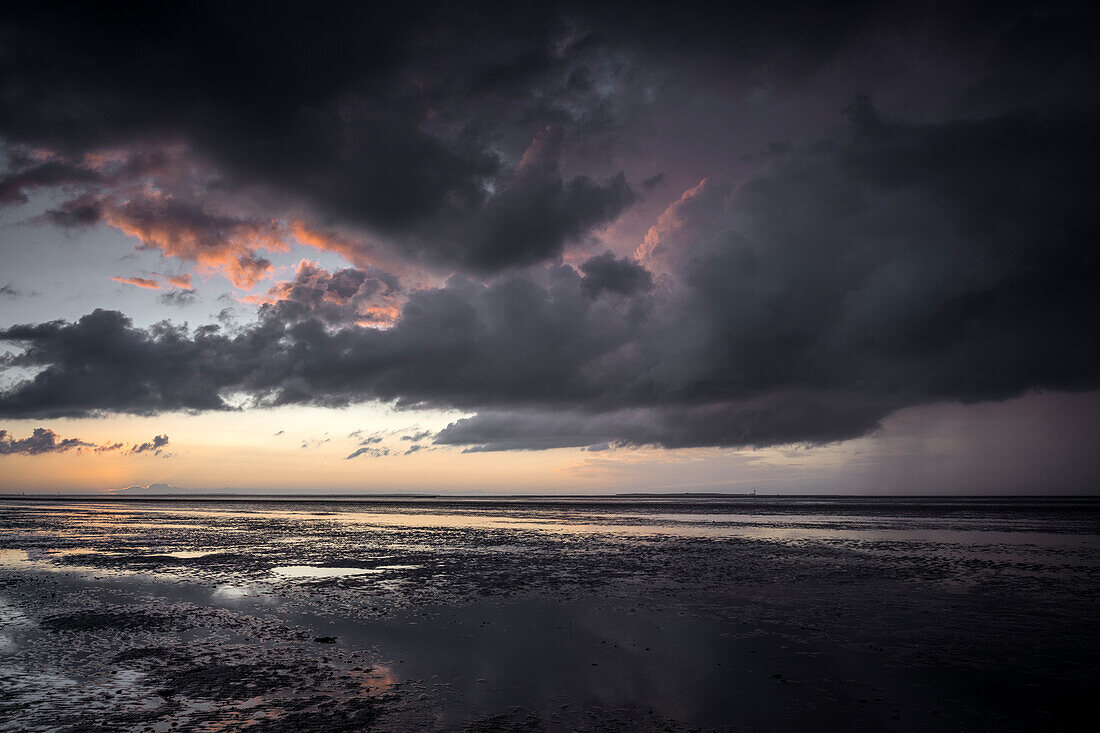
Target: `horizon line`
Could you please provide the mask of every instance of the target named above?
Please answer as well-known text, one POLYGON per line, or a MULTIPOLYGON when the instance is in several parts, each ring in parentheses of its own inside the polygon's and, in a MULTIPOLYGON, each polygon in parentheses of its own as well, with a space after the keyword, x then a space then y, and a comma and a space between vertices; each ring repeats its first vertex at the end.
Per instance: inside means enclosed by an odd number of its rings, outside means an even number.
POLYGON ((595 494, 498 493, 488 494, 410 493, 311 493, 173 492, 142 494, 102 493, 0 493, 0 500, 67 500, 80 499, 133 501, 148 500, 220 500, 243 499, 258 501, 276 501, 290 499, 332 500, 336 499, 369 500, 387 499, 394 500, 433 499, 437 500, 522 499, 580 499, 713 498, 793 498, 832 498, 865 499, 880 498, 938 499, 1100 499, 1100 490, 1086 493, 1068 494, 951 494, 895 493, 862 494, 850 493, 806 493, 696 492, 626 492, 595 494))

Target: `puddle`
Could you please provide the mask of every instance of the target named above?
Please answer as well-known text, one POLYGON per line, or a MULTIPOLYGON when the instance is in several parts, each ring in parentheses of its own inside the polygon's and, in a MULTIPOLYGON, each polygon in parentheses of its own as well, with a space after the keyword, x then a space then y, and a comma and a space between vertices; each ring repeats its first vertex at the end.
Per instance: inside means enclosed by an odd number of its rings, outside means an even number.
POLYGON ((7 549, 0 549, 0 567, 15 569, 23 569, 34 565, 29 559, 29 555, 25 550, 7 549))
POLYGON ((254 589, 250 586, 230 584, 218 584, 211 595, 215 598, 222 599, 241 599, 255 595, 254 589))
POLYGON ((369 696, 378 696, 391 694, 398 681, 398 676, 391 666, 378 664, 370 671, 354 671, 349 673, 349 677, 358 683, 358 693, 369 696))
POLYGON ((327 578, 380 573, 380 568, 325 567, 300 565, 277 567, 272 569, 273 574, 289 578, 327 578))

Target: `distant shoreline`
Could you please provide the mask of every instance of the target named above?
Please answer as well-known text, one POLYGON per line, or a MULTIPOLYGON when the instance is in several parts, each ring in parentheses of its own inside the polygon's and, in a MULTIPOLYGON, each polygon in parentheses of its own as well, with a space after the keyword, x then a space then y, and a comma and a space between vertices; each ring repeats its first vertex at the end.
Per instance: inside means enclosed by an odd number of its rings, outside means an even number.
POLYGON ((297 493, 279 494, 263 493, 199 492, 193 493, 166 493, 144 494, 128 493, 40 494, 0 494, 0 501, 54 502, 59 501, 241 501, 264 502, 297 501, 445 501, 473 502, 542 501, 609 501, 758 499, 771 500, 846 500, 853 501, 883 499, 906 500, 1100 500, 1100 493, 1065 494, 1055 495, 1025 494, 785 494, 691 492, 669 493, 563 494, 407 494, 403 493, 377 494, 309 494, 297 493))

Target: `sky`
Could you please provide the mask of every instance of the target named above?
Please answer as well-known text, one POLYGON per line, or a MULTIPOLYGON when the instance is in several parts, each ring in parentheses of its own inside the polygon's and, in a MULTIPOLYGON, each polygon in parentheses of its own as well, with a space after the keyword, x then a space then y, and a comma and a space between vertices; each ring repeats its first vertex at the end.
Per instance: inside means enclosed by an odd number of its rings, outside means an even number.
POLYGON ((1088 494, 1100 490, 1100 302, 1095 225, 1097 11, 1088 3, 773 4, 715 10, 711 4, 509 3, 113 3, 107 8, 36 1, 4 13, 0 34, 0 492, 200 491, 486 493, 749 492, 767 493, 1088 494))

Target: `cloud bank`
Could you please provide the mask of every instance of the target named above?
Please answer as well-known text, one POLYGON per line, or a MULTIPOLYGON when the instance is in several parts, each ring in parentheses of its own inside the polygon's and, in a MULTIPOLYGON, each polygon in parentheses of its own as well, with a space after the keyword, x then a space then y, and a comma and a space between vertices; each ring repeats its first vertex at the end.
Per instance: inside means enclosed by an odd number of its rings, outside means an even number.
MULTIPOLYGON (((812 9, 707 11, 701 5, 620 13, 613 7, 563 4, 517 10, 485 4, 459 14, 445 5, 322 12, 303 24, 295 5, 133 9, 127 20, 87 9, 61 15, 38 2, 3 21, 1 69, 15 81, 0 99, 0 131, 9 149, 0 202, 17 206, 40 188, 65 195, 35 221, 74 230, 106 224, 134 237, 139 246, 231 279, 259 311, 246 326, 161 324, 141 329, 123 312, 92 308, 79 320, 6 325, 1 368, 24 370, 0 392, 0 416, 40 418, 300 404, 341 406, 370 400, 473 411, 432 438, 473 451, 612 445, 743 446, 830 442, 864 435, 901 408, 933 403, 1002 400, 1032 391, 1100 389, 1100 348, 1090 336, 1100 312, 1092 178, 1096 169, 1095 12, 1084 6, 1037 12, 1025 4, 991 14, 964 3, 929 14, 860 3, 826 17, 812 9), (306 259, 284 280, 269 258, 301 245, 339 254, 349 266, 331 270, 306 259), (789 139, 764 141, 764 130, 803 117, 814 122, 789 139), (886 101, 837 85, 850 77, 872 85, 886 101), (752 154, 735 147, 741 135, 761 142, 752 154), (920 71, 901 63, 915 54, 930 60, 920 71)), ((153 289, 159 281, 119 277, 119 281, 153 289)), ((364 444, 349 459, 381 450, 364 444)))

